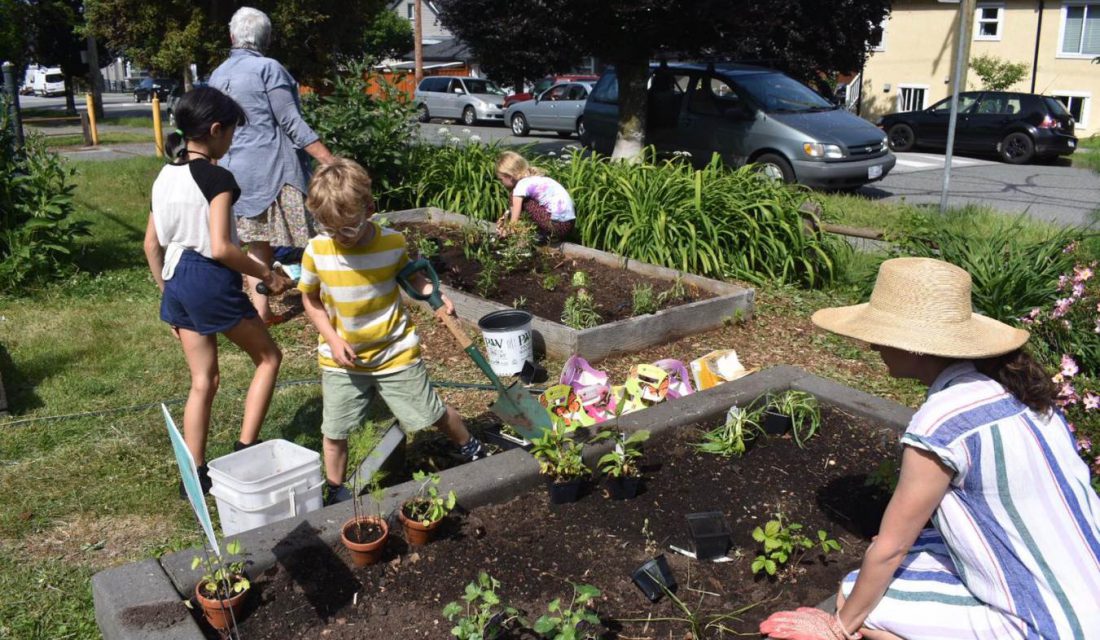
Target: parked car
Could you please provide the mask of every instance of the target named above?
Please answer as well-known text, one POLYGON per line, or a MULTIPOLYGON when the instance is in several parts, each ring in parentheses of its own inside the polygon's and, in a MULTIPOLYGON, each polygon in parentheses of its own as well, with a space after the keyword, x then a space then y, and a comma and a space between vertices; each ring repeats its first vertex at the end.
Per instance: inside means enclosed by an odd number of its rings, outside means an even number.
POLYGON ((167 78, 156 78, 146 77, 140 81, 133 91, 134 101, 138 103, 151 100, 154 90, 158 99, 162 101, 166 100, 177 84, 175 80, 167 78))
POLYGON ((34 93, 39 96, 44 97, 65 94, 65 78, 60 68, 54 67, 53 68, 41 69, 36 72, 34 76, 33 83, 34 93))
POLYGON ((530 100, 544 92, 552 86, 556 84, 568 82, 588 82, 593 83, 598 80, 598 76, 587 74, 558 74, 560 75, 547 76, 535 83, 531 92, 521 92, 506 96, 504 103, 505 109, 515 103, 523 101, 530 100))
MULTIPOLYGON (((1047 158, 1072 154, 1077 146, 1073 119, 1061 102, 1050 96, 1004 91, 960 92, 956 125, 954 150, 959 152, 996 153, 1003 161, 1014 164, 1023 164, 1038 158, 1047 158)), ((941 150, 946 149, 951 99, 947 98, 924 110, 890 114, 880 119, 879 126, 886 131, 891 150, 899 152, 909 151, 917 147, 941 150)))
POLYGON ((583 112, 586 100, 594 85, 592 82, 567 82, 552 86, 533 99, 514 103, 506 109, 504 119, 516 136, 526 136, 530 130, 549 130, 557 132, 561 137, 569 137, 575 132, 581 137, 584 132, 583 112))
MULTIPOLYGON (((705 166, 716 152, 728 166, 756 165, 767 177, 823 188, 854 188, 886 177, 897 161, 889 151, 884 133, 870 123, 830 103, 803 84, 775 70, 738 64, 672 64, 652 68, 649 83, 646 140, 660 152, 689 152, 695 166, 705 166)), ((584 131, 582 142, 602 153, 610 153, 615 143, 619 117, 619 86, 614 70, 608 69, 593 88, 583 113, 584 131)))
POLYGON ((434 118, 459 118, 465 125, 470 126, 480 121, 503 121, 503 100, 505 92, 491 81, 472 77, 458 77, 436 76, 423 79, 415 92, 414 100, 420 122, 427 122, 434 118))

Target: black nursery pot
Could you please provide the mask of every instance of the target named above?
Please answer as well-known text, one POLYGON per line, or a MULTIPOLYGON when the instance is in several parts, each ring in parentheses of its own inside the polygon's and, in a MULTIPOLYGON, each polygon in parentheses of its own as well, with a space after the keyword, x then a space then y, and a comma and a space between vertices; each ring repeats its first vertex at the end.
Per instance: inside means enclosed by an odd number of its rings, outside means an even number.
POLYGON ((789 432, 792 426, 792 421, 790 416, 771 411, 765 411, 765 415, 762 427, 763 431, 770 436, 782 436, 789 432))
POLYGON ((641 477, 621 477, 617 478, 607 478, 606 483, 608 491, 609 497, 614 500, 632 499, 637 495, 642 479, 641 477))
POLYGON ((690 532, 694 545, 697 560, 701 561, 714 559, 725 555, 731 543, 731 532, 724 515, 719 511, 687 514, 687 518, 690 532))
POLYGON ((563 504, 575 502, 579 499, 580 490, 583 483, 583 478, 578 478, 567 482, 560 483, 549 481, 547 485, 551 504, 563 504))
POLYGON ((500 425, 494 425, 483 430, 482 435, 486 441, 495 445, 504 451, 520 448, 529 451, 532 446, 530 442, 525 439, 502 433, 500 425))
POLYGON ((666 589, 670 592, 676 592, 677 584, 672 574, 664 554, 648 561, 633 572, 632 577, 633 581, 643 592, 651 602, 657 602, 664 594, 666 589))

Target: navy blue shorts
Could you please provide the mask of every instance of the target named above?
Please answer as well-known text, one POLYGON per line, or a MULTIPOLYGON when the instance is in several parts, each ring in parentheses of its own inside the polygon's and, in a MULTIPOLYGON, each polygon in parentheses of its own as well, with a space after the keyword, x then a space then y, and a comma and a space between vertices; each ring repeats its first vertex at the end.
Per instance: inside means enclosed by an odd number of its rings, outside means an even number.
POLYGON ((242 275, 217 262, 191 250, 186 250, 182 254, 171 279, 166 281, 160 311, 160 319, 175 327, 185 329, 204 335, 209 335, 224 332, 236 326, 242 319, 257 317, 257 313, 246 294, 242 291, 242 275))

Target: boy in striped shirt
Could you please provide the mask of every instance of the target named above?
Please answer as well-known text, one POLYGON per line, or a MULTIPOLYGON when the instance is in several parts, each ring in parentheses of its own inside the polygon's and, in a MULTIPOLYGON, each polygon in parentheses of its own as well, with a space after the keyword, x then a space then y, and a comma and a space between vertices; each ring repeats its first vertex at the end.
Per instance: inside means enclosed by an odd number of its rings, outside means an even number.
MULTIPOLYGON (((464 458, 472 460, 485 456, 481 443, 470 435, 458 411, 445 405, 431 386, 421 357, 418 333, 403 308, 396 276, 408 261, 404 235, 370 221, 374 206, 369 175, 359 164, 344 158, 320 167, 310 181, 307 206, 316 219, 321 235, 312 238, 305 249, 298 288, 303 292, 304 311, 319 332, 318 360, 322 371, 323 411, 323 450, 327 488, 326 505, 349 499, 352 495, 344 485, 347 463, 347 436, 365 420, 370 403, 379 395, 408 434, 434 425, 459 447, 464 458)), ((427 294, 431 283, 417 273, 412 284, 427 294)), ((443 295, 446 312, 454 314, 453 303, 443 295)))

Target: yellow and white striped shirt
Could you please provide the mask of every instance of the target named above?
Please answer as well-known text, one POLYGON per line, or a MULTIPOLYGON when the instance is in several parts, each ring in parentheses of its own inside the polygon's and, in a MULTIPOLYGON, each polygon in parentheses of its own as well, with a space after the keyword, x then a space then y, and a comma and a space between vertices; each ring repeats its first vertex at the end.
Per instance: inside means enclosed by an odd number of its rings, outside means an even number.
POLYGON ((358 367, 343 368, 333 360, 331 350, 323 337, 319 338, 318 361, 323 369, 346 370, 353 373, 393 373, 415 365, 420 361, 419 338, 403 307, 395 276, 409 262, 404 236, 398 232, 371 222, 373 229, 372 240, 364 247, 344 248, 325 235, 312 238, 304 253, 298 289, 306 293, 319 292, 333 327, 339 336, 348 342, 358 355, 358 367))

